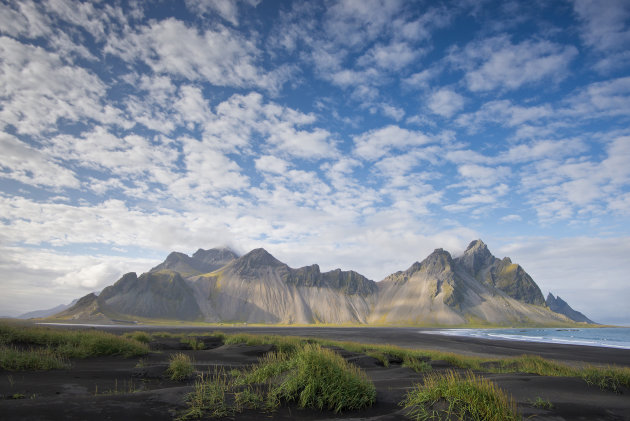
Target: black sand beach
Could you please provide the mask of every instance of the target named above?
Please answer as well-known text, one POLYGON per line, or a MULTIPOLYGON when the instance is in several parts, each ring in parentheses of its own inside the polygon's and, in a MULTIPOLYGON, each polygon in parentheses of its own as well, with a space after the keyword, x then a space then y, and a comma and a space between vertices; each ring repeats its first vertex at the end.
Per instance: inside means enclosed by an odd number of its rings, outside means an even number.
MULTIPOLYGON (((152 352, 141 361, 137 358, 103 357, 73 360, 71 368, 41 372, 18 372, 0 371, 0 420, 172 420, 185 408, 185 396, 191 392, 194 379, 178 383, 163 376, 171 353, 184 352, 194 359, 197 371, 212 371, 218 366, 229 369, 246 367, 270 350, 272 346, 223 345, 219 338, 201 337, 205 344, 205 350, 192 350, 174 338, 155 339, 151 344, 152 352)), ((439 350, 486 357, 501 357, 531 354, 572 364, 589 364, 630 366, 630 350, 607 348, 549 344, 444 336, 421 332, 420 328, 351 328, 219 327, 215 328, 183 327, 149 327, 135 326, 131 329, 114 326, 103 330, 120 333, 136 330, 204 333, 218 330, 228 333, 241 332, 327 338, 337 340, 396 345, 411 348, 439 350)), ((630 420, 630 390, 624 388, 618 393, 601 390, 579 378, 542 376, 520 373, 481 373, 514 397, 523 418, 533 417, 537 420, 630 420), (554 404, 552 409, 541 409, 531 405, 539 397, 554 404)), ((339 350, 345 358, 361 366, 376 386, 378 402, 371 408, 339 414, 301 409, 294 405, 282 407, 274 413, 245 412, 226 418, 242 420, 334 419, 391 420, 407 419, 399 403, 410 389, 422 381, 423 375, 394 362, 386 368, 373 358, 339 350)), ((446 370, 455 368, 444 361, 432 361, 433 370, 446 370)), ((76 325, 70 329, 84 329, 76 325)))

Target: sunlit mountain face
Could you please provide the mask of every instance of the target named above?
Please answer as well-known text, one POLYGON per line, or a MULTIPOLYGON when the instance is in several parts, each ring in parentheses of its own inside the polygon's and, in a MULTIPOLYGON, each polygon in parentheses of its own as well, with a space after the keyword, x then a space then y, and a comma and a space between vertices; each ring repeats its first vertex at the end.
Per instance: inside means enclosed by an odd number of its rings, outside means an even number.
POLYGON ((127 272, 146 272, 174 250, 190 254, 199 247, 223 245, 241 254, 261 246, 294 268, 318 262, 323 272, 342 267, 378 280, 443 246, 455 258, 463 253, 471 238, 485 238, 499 258, 515 255, 546 294, 559 295, 600 323, 628 323, 630 228, 630 6, 627 1, 486 2, 379 0, 302 2, 265 0, 136 2, 23 1, 4 1, 0 6, 0 225, 1 312, 10 316, 52 307, 108 286, 127 272))

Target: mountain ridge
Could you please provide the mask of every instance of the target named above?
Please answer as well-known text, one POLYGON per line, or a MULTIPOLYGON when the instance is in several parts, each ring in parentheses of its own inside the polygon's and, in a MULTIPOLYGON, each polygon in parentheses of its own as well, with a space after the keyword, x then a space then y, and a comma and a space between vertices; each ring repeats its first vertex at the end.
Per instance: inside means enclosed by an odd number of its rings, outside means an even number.
MULTIPOLYGON (((107 315, 192 321, 300 324, 326 323, 337 324, 406 324, 463 325, 471 323, 494 324, 552 324, 561 325, 573 323, 570 316, 552 311, 546 303, 538 286, 521 266, 513 263, 510 258, 497 259, 480 239, 471 242, 462 256, 453 258, 449 252, 439 248, 420 262, 416 261, 407 270, 394 272, 377 283, 356 272, 337 269, 323 272, 317 264, 292 269, 261 247, 239 257, 229 249, 200 249, 191 256, 176 252, 169 254, 164 262, 138 277, 135 273, 126 274, 113 285, 104 289, 100 296, 89 299, 89 307, 74 305, 84 318, 88 307, 94 317, 101 318, 107 315)), ((71 307, 59 314, 59 318, 76 318, 71 307)))

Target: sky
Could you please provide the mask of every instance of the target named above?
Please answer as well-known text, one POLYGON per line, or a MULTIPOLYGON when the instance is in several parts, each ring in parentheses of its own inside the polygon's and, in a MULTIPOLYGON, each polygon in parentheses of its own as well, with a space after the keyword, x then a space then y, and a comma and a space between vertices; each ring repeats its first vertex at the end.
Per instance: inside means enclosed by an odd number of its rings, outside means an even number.
POLYGON ((261 246, 292 267, 318 263, 323 270, 352 269, 376 281, 423 259, 439 246, 458 256, 473 239, 481 238, 498 258, 509 256, 532 276, 545 294, 552 292, 595 321, 630 325, 630 73, 630 2, 625 0, 483 1, 328 0, 324 1, 227 0, 129 1, 20 0, 0 2, 0 314, 12 316, 65 303, 114 283, 124 272, 145 272, 173 251, 188 253, 225 245, 242 254, 261 246))

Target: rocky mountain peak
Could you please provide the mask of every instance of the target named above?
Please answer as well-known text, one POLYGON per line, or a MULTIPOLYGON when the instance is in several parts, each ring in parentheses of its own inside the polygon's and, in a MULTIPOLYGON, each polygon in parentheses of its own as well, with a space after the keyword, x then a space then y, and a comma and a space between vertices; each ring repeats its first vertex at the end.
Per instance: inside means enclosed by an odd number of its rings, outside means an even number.
POLYGON ((497 259, 491 253, 486 245, 482 240, 478 239, 470 243, 462 256, 458 260, 459 264, 475 277, 477 277, 479 273, 483 268, 493 264, 497 259))
POLYGON ((272 266, 283 265, 283 263, 276 259, 276 258, 263 248, 258 248, 251 251, 238 260, 248 261, 250 265, 255 266, 259 266, 270 265, 272 266))
POLYGON ((550 292, 547 297, 546 302, 547 306, 553 311, 562 314, 566 316, 570 319, 577 322, 583 322, 593 324, 597 324, 588 318, 582 313, 573 309, 568 303, 563 300, 560 296, 555 297, 550 292))

